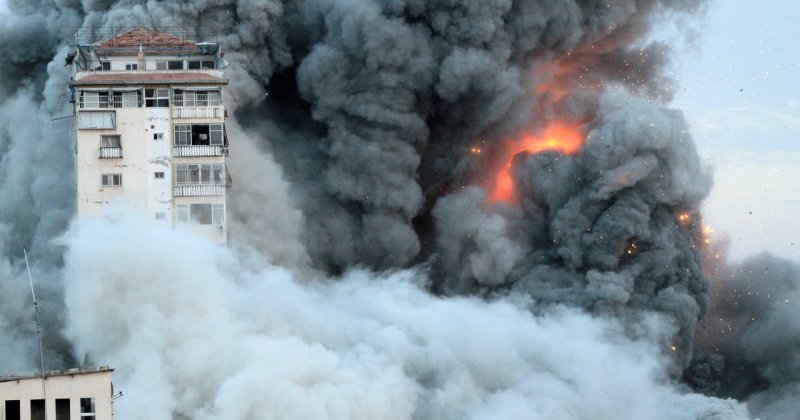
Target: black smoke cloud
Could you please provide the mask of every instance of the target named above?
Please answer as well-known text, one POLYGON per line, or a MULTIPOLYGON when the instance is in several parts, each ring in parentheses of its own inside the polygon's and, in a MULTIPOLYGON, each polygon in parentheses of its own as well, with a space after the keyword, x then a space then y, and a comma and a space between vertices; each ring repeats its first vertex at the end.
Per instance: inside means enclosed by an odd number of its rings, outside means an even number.
MULTIPOLYGON (((660 407, 668 417, 742 416, 737 404, 678 392, 668 384, 707 360, 695 356, 694 328, 709 307, 708 280, 701 268, 699 225, 677 223, 677 213, 694 214, 711 186, 711 177, 701 165, 681 114, 664 106, 674 88, 666 73, 670 49, 644 40, 655 22, 702 11, 702 1, 629 0, 611 3, 594 1, 361 1, 349 0, 263 1, 220 0, 208 2, 78 1, 11 2, 2 22, 2 98, 0 132, 0 222, 4 303, 0 311, 5 370, 32 360, 21 303, 25 298, 18 248, 31 247, 47 301, 48 353, 59 367, 94 350, 116 362, 124 379, 138 390, 156 389, 173 399, 157 406, 177 417, 222 416, 225 399, 255 380, 243 365, 229 365, 230 376, 209 371, 209 387, 193 395, 179 372, 197 373, 205 352, 195 349, 184 365, 169 345, 201 341, 203 328, 220 333, 232 325, 226 341, 251 343, 226 352, 230 360, 255 362, 260 350, 270 355, 295 349, 329 359, 343 358, 342 367, 309 370, 334 392, 313 391, 323 400, 340 397, 357 406, 366 403, 357 397, 365 389, 391 399, 373 410, 339 412, 341 417, 380 416, 400 406, 399 417, 484 417, 500 407, 545 417, 569 415, 561 411, 529 406, 541 382, 595 383, 591 377, 562 372, 512 384, 483 370, 495 349, 470 353, 453 363, 454 375, 421 360, 444 360, 457 349, 437 344, 409 353, 407 342, 440 342, 446 318, 476 312, 470 320, 490 327, 475 340, 484 340, 508 318, 492 314, 506 303, 537 315, 518 327, 551 330, 566 316, 592 334, 586 345, 606 346, 610 335, 613 351, 654 360, 635 378, 656 377, 642 386, 676 404, 673 408, 646 400, 641 407, 660 407), (215 32, 226 50, 229 107, 237 118, 228 122, 233 141, 230 225, 235 256, 198 247, 219 260, 208 290, 191 291, 191 282, 162 262, 163 270, 117 271, 110 265, 100 273, 117 279, 100 293, 80 294, 98 274, 82 276, 91 265, 89 237, 73 231, 62 243, 51 240, 65 232, 74 212, 72 146, 68 133, 48 129, 51 118, 65 111, 69 70, 61 65, 78 26, 83 34, 137 26, 187 29, 189 37, 215 32), (487 206, 485 163, 466 152, 479 141, 490 160, 510 137, 539 130, 558 120, 577 125, 586 135, 585 145, 574 155, 551 152, 516 156, 512 169, 520 203, 487 206), (283 331, 270 323, 270 315, 241 293, 270 293, 232 273, 233 260, 251 268, 253 277, 269 283, 276 275, 264 265, 277 264, 311 285, 311 291, 281 283, 282 296, 303 300, 283 331), (217 293, 224 317, 218 319, 168 305, 170 296, 182 293, 204 300, 217 293), (368 287, 356 267, 379 271, 412 270, 416 288, 411 292, 377 274, 368 287), (369 307, 370 293, 389 303, 392 295, 413 297, 382 316, 369 307), (400 384, 400 395, 367 387, 380 367, 396 374, 383 390, 400 384), (104 317, 108 296, 117 297, 131 317, 104 317), (378 332, 340 310, 348 306, 365 317, 380 317, 378 332), (328 310, 340 328, 329 334, 315 320, 328 310), (393 327, 401 324, 412 330, 399 335, 402 349, 392 350, 393 327), (140 364, 129 349, 149 350, 154 364, 140 364), (92 332, 108 326, 119 333, 114 344, 92 332), (459 403, 483 395, 486 403, 459 412, 459 403), (154 293, 152 299, 137 293, 137 277, 154 280, 141 285, 154 293), (180 319, 198 319, 198 328, 182 334, 180 319), (176 279, 175 289, 156 292, 158 280, 176 279), (415 307, 433 308, 411 319, 398 315, 415 307), (411 325, 429 323, 435 331, 416 331, 411 325), (366 355, 381 363, 349 363, 366 355), (100 309, 81 313, 73 308, 94 305, 100 309), (293 346, 273 345, 276 337, 289 340, 293 346), (495 303, 485 307, 474 295, 495 303), (513 389, 504 399, 495 391, 513 389)), ((508 345, 524 357, 510 357, 509 365, 530 373, 550 369, 516 342, 508 345)), ((120 238, 133 232, 114 224, 91 231, 120 238)), ((575 402, 592 394, 592 386, 566 395, 575 402)), ((249 402, 252 410, 275 407, 263 399, 249 402)), ((743 384, 739 399, 763 389, 743 384)), ((778 388, 791 390, 770 376, 758 376, 778 388)), ((622 417, 641 417, 642 411, 618 411, 622 417)), ((304 376, 291 369, 291 380, 302 384, 304 376)), ((280 402, 296 409, 294 394, 280 402)), ((316 414, 286 409, 301 418, 316 414)))

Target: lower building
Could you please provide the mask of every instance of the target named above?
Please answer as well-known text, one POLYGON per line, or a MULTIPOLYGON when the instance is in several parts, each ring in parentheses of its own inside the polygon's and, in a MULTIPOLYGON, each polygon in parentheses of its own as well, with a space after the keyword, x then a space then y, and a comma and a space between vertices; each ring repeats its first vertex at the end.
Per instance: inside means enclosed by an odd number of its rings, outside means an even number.
POLYGON ((98 368, 70 369, 63 372, 55 371, 45 373, 44 378, 40 375, 13 375, 0 378, 0 417, 4 420, 43 420, 47 419, 64 420, 111 420, 113 416, 113 385, 111 381, 112 369, 104 366, 98 368))

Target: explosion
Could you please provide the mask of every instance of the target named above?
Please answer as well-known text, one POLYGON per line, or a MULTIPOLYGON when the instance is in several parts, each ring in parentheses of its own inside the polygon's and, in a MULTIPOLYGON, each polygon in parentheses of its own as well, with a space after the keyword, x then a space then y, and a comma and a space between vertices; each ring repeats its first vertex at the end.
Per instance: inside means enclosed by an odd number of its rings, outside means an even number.
MULTIPOLYGON (((115 384, 126 391, 118 403, 120 418, 437 418, 593 418, 603 412, 618 418, 746 418, 746 404, 715 397, 712 384, 729 379, 721 395, 789 404, 796 395, 798 334, 780 322, 797 316, 786 303, 774 307, 771 295, 797 302, 796 271, 782 270, 782 284, 740 299, 753 309, 716 303, 748 335, 722 338, 720 353, 753 369, 745 384, 738 386, 733 366, 721 378, 719 362, 698 350, 694 332, 710 306, 709 281, 700 263, 704 239, 698 210, 711 188, 712 176, 700 159, 682 112, 670 108, 669 47, 653 40, 653 25, 700 10, 703 0, 543 1, 232 0, 171 2, 101 1, 9 2, 9 16, 0 16, 3 59, 0 69, 0 328, 0 373, 36 367, 25 315, 28 292, 18 250, 32 250, 34 278, 42 278, 47 369, 63 369, 88 358, 116 367, 115 384), (225 128, 237 142, 230 155, 229 247, 225 249, 141 218, 105 218, 69 225, 74 218, 74 154, 70 136, 47 129, 53 114, 69 101, 69 70, 62 65, 78 27, 90 32, 130 26, 185 28, 186 36, 201 41, 208 28, 218 28, 229 66, 225 128)), ((737 270, 737 293, 766 270, 737 270)), ((781 266, 767 258, 755 263, 781 266)))
POLYGON ((548 126, 538 134, 525 134, 521 138, 506 140, 497 158, 497 162, 490 178, 489 188, 490 192, 489 198, 490 202, 504 201, 509 202, 513 200, 514 192, 514 183, 512 175, 512 165, 515 157, 522 153, 534 154, 546 151, 554 151, 569 154, 576 153, 583 143, 584 135, 578 125, 571 125, 563 123, 555 123, 548 126))

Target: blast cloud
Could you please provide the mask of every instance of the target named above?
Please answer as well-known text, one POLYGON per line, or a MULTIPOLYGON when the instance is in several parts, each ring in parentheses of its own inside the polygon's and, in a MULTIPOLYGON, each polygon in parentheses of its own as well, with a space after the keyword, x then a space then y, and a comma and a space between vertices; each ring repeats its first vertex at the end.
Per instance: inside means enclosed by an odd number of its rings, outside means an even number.
POLYGON ((528 418, 595 417, 599 411, 615 418, 735 418, 748 416, 744 404, 690 392, 680 379, 704 391, 751 401, 750 409, 761 415, 788 418, 795 383, 774 372, 792 368, 791 347, 797 330, 772 353, 757 349, 751 336, 769 335, 778 326, 766 321, 717 347, 696 352, 694 329, 709 307, 709 282, 702 270, 700 224, 678 224, 677 213, 696 214, 712 180, 700 163, 681 114, 664 106, 674 87, 665 73, 669 49, 643 40, 655 21, 703 10, 700 0, 599 2, 354 0, 171 2, 120 1, 42 2, 12 1, 0 24, 3 57, 0 90, 0 128, 0 292, 1 369, 35 367, 19 249, 30 247, 46 313, 47 357, 53 368, 68 367, 85 356, 116 366, 115 379, 127 391, 118 411, 131 417, 248 418, 268 413, 277 418, 528 418), (73 215, 73 156, 68 131, 48 130, 50 119, 66 111, 69 70, 61 65, 78 26, 82 32, 130 26, 181 27, 200 38, 212 27, 226 50, 229 107, 237 118, 227 123, 233 139, 229 251, 128 216, 82 222, 59 241, 73 215), (511 138, 558 121, 573 123, 587 135, 585 145, 574 155, 551 152, 518 155, 511 166, 519 202, 489 206, 482 183, 488 163, 511 138), (740 383, 729 372, 744 362, 753 373, 740 383), (467 152, 480 142, 485 159, 467 152))

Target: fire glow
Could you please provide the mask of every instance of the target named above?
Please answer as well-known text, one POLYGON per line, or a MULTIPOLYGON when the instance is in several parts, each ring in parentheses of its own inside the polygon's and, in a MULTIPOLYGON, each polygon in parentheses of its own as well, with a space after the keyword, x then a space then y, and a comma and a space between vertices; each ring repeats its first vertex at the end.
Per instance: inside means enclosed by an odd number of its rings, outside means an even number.
POLYGON ((555 124, 548 127, 538 135, 526 135, 519 139, 508 140, 500 154, 498 160, 500 167, 493 173, 497 174, 493 178, 494 185, 490 187, 490 203, 499 201, 510 202, 514 193, 514 183, 511 173, 511 168, 514 157, 520 153, 525 152, 533 154, 545 151, 558 151, 568 154, 574 153, 583 145, 584 135, 578 127, 564 124, 555 124))

